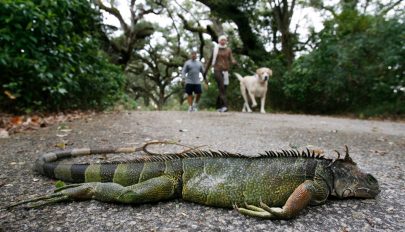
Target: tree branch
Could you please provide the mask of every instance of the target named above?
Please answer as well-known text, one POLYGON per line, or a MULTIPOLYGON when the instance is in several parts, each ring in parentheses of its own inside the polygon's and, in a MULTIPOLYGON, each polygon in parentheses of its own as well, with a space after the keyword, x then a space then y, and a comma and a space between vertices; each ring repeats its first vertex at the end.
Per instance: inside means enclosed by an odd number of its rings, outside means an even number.
POLYGON ((173 27, 175 28, 177 36, 177 53, 180 53, 180 48, 181 44, 180 44, 181 42, 180 33, 175 23, 175 21, 173 17, 172 13, 169 8, 168 10, 167 8, 167 11, 169 15, 170 19, 171 17, 173 27))
POLYGON ((235 4, 231 2, 226 1, 226 4, 224 1, 210 0, 197 0, 210 8, 214 12, 220 15, 224 19, 233 21, 237 26, 239 35, 243 43, 243 54, 248 56, 257 62, 262 61, 264 56, 268 55, 264 47, 264 44, 260 41, 259 36, 255 34, 250 24, 249 14, 243 11, 235 4))
POLYGON ((214 39, 217 40, 216 38, 218 37, 214 31, 212 30, 208 30, 209 26, 207 26, 207 28, 202 27, 199 22, 196 23, 200 26, 196 27, 193 27, 185 18, 182 14, 178 13, 178 16, 182 21, 185 29, 192 32, 198 33, 198 35, 200 42, 199 52, 200 54, 200 58, 201 60, 204 55, 204 54, 203 50, 205 45, 204 37, 203 39, 203 33, 209 34, 213 40, 214 39))
POLYGON ((393 4, 388 6, 384 9, 381 10, 378 14, 382 16, 383 15, 387 14, 387 13, 398 5, 403 1, 401 0, 399 0, 393 3, 393 4))
POLYGON ((129 27, 125 22, 122 16, 117 8, 110 6, 112 7, 108 7, 103 4, 102 0, 96 0, 95 2, 100 8, 101 9, 115 16, 119 21, 122 28, 123 28, 124 32, 127 32, 129 29, 129 27))
POLYGON ((192 32, 203 33, 207 33, 207 30, 205 28, 201 27, 194 27, 188 22, 190 21, 187 21, 183 15, 179 13, 177 13, 178 16, 182 21, 185 29, 192 32))

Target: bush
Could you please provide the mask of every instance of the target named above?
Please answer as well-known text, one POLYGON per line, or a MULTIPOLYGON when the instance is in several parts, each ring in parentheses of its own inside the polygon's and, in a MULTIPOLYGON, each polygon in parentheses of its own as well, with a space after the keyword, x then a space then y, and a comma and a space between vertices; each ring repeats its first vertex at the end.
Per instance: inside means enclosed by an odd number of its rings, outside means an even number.
POLYGON ((0 109, 11 112, 47 111, 83 108, 103 108, 114 103, 123 93, 124 79, 120 68, 109 63, 107 57, 100 51, 98 36, 96 32, 99 25, 100 16, 91 6, 88 0, 72 0, 68 1, 62 0, 3 0, 0 4, 0 71, 0 109))
POLYGON ((385 19, 380 17, 364 16, 359 15, 357 20, 348 20, 338 21, 339 27, 335 27, 335 22, 326 25, 320 36, 320 40, 318 48, 309 54, 301 57, 295 61, 291 70, 285 74, 282 87, 287 101, 291 103, 289 109, 312 113, 362 112, 366 110, 368 115, 379 114, 404 114, 405 84, 403 60, 405 56, 404 44, 405 28, 404 24, 398 19, 385 19), (362 26, 351 25, 358 22, 362 26), (377 109, 373 114, 372 108, 377 109))

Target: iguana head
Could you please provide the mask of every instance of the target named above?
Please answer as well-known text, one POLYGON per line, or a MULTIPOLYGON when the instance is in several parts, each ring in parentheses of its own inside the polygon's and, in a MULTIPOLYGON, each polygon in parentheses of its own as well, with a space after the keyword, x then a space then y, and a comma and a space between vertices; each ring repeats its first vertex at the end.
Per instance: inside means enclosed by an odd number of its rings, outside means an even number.
POLYGON ((340 198, 354 197, 363 198, 374 198, 380 191, 378 181, 370 174, 365 173, 360 170, 355 162, 349 157, 348 151, 346 148, 346 155, 344 159, 339 159, 335 160, 331 166, 333 172, 334 178, 333 188, 332 195, 336 196, 340 198))

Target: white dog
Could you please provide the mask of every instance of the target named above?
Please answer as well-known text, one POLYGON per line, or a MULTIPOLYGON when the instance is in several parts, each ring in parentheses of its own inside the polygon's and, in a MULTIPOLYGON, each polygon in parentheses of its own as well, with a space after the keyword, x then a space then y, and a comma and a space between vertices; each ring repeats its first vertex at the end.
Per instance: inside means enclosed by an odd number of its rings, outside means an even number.
POLYGON ((268 88, 268 80, 271 75, 272 77, 272 70, 268 68, 263 67, 256 70, 256 75, 252 76, 248 76, 242 77, 239 73, 235 73, 240 82, 241 93, 244 99, 244 103, 243 107, 242 112, 253 112, 249 106, 247 93, 252 101, 252 107, 256 107, 257 103, 254 97, 259 97, 261 100, 261 105, 260 112, 265 113, 264 109, 267 90, 268 88))

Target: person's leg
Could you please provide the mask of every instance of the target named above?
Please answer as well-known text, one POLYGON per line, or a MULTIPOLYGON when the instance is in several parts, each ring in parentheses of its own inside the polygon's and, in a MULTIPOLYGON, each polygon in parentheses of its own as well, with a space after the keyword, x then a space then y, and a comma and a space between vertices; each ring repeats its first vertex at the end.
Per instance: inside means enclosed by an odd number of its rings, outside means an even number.
POLYGON ((193 95, 188 95, 187 98, 187 100, 189 107, 192 107, 193 101, 193 95))
POLYGON ((220 109, 221 107, 220 97, 218 93, 218 95, 216 101, 216 109, 220 109))
POLYGON ((194 100, 193 105, 192 107, 194 112, 198 111, 198 104, 202 91, 201 84, 195 84, 194 86, 195 102, 194 100))
POLYGON ((193 97, 192 86, 190 84, 186 84, 185 89, 185 91, 187 95, 187 101, 189 106, 188 111, 191 112, 192 110, 193 97))
POLYGON ((195 95, 195 104, 198 104, 199 101, 201 96, 202 92, 201 84, 196 84, 195 87, 194 91, 195 95))
POLYGON ((216 109, 218 109, 218 110, 222 108, 222 104, 220 91, 221 87, 220 88, 221 83, 220 85, 221 81, 222 83, 224 82, 222 81, 221 80, 221 76, 220 72, 214 70, 214 77, 217 84, 218 91, 218 95, 216 101, 216 109))
POLYGON ((195 99, 195 104, 198 104, 199 100, 200 100, 201 94, 196 94, 195 99))
POLYGON ((219 95, 217 103, 218 103, 219 108, 222 108, 227 106, 225 93, 226 89, 225 88, 223 76, 222 72, 218 71, 215 71, 214 74, 217 84, 219 92, 219 95))
POLYGON ((224 85, 223 98, 223 106, 222 111, 224 112, 228 111, 227 105, 227 101, 226 97, 227 93, 227 89, 228 85, 224 85))

